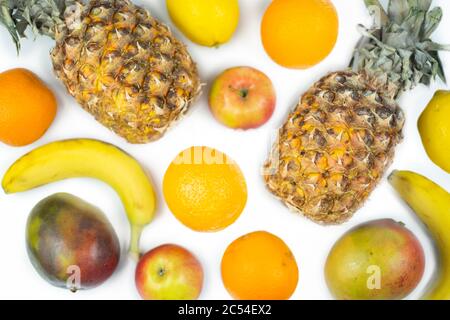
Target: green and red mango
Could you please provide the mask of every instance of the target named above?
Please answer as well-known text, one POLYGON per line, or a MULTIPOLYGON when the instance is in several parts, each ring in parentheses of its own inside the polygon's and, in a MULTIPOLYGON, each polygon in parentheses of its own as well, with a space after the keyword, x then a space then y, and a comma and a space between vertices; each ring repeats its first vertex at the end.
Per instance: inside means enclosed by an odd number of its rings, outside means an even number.
POLYGON ((60 193, 51 196, 43 200, 36 205, 29 216, 27 224, 27 244, 28 254, 33 265, 40 275, 47 281, 55 286, 67 288, 73 290, 92 288, 102 283, 112 275, 118 265, 120 257, 120 246, 118 238, 113 228, 105 216, 99 209, 80 199, 69 194, 60 193))
POLYGON ((401 299, 407 296, 418 284, 423 276, 425 260, 422 246, 413 233, 402 224, 390 219, 383 219, 361 224, 343 235, 336 243, 329 254, 325 267, 325 276, 327 284, 333 296, 338 299, 354 300, 391 299, 401 299))

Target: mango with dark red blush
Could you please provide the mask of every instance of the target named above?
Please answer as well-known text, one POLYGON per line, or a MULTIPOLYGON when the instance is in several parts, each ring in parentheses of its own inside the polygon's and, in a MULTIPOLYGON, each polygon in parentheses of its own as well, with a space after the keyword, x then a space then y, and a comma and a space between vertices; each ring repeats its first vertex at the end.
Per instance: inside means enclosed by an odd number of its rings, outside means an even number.
POLYGON ((118 238, 112 226, 103 213, 97 208, 81 199, 67 193, 58 193, 42 200, 33 209, 28 219, 26 234, 28 255, 33 265, 38 272, 46 281, 55 286, 66 288, 73 291, 92 288, 101 284, 111 276, 119 263, 120 255, 120 246, 118 238))

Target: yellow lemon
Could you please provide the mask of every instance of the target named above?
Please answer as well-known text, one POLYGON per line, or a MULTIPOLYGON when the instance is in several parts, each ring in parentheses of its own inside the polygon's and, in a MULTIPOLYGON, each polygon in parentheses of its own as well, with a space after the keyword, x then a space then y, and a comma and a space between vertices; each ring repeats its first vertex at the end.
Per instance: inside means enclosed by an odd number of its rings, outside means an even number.
POLYGON ((420 117, 418 124, 419 130, 426 152, 432 161, 446 171, 450 173, 450 156, 449 152, 450 148, 450 91, 437 91, 433 98, 428 105, 420 117))
POLYGON ((206 147, 192 147, 180 153, 169 166, 165 174, 163 184, 163 191, 165 199, 171 211, 178 220, 188 227, 196 231, 211 232, 221 230, 233 223, 241 214, 246 204, 247 198, 247 189, 244 177, 238 165, 226 155, 217 150, 206 147))
POLYGON ((167 0, 167 6, 170 17, 174 23, 191 41, 204 46, 214 47, 229 41, 236 29, 239 21, 239 5, 238 0, 167 0))

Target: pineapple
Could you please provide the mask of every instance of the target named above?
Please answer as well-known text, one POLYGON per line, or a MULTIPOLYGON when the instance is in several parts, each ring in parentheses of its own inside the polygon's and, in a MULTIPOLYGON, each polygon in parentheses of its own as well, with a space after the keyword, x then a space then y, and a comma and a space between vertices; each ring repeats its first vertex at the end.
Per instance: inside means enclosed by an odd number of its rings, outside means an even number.
POLYGON ((378 0, 364 0, 367 6, 377 17, 380 23, 369 30, 360 26, 363 36, 356 49, 349 70, 329 74, 317 82, 305 93, 284 124, 264 166, 264 178, 268 189, 291 209, 318 223, 327 224, 339 224, 349 219, 368 197, 383 175, 393 159, 395 146, 402 140, 402 129, 404 125, 404 115, 396 100, 400 93, 411 89, 420 83, 427 85, 438 76, 445 82, 443 69, 437 51, 449 48, 430 41, 430 37, 439 24, 442 17, 441 7, 430 10, 432 0, 390 0, 387 13, 378 0))
POLYGON ((56 75, 64 84, 70 94, 75 97, 81 106, 90 113, 101 123, 131 143, 145 143, 156 140, 163 136, 167 129, 185 114, 200 91, 200 83, 196 67, 184 45, 174 37, 166 26, 151 16, 149 12, 125 0, 0 0, 0 21, 7 27, 19 50, 20 40, 28 26, 35 32, 49 36, 56 40, 56 46, 50 53, 56 75))

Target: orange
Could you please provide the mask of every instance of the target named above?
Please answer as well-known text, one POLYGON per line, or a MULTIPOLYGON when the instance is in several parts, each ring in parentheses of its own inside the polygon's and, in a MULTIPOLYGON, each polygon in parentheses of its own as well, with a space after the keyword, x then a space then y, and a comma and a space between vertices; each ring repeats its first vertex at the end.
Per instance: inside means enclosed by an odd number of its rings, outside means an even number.
POLYGON ((226 250, 223 256, 221 265, 222 277, 223 282, 227 290, 235 299, 246 300, 282 300, 289 299, 297 287, 298 279, 298 268, 294 257, 288 246, 278 237, 268 232, 262 231, 257 231, 243 236, 232 242, 226 250))
POLYGON ((241 214, 246 204, 247 198, 247 191, 245 179, 238 165, 226 155, 219 151, 208 147, 192 147, 180 153, 170 165, 165 174, 163 182, 163 191, 165 199, 171 211, 178 220, 191 229, 198 231, 218 231, 232 224, 241 214))
POLYGON ((261 31, 263 46, 270 57, 277 63, 287 68, 305 69, 315 65, 327 57, 334 47, 338 36, 338 28, 339 24, 336 10, 332 3, 328 0, 274 0, 267 9, 262 20, 261 31))
POLYGON ((0 74, 0 141, 13 146, 22 146, 27 145, 37 140, 46 132, 56 115, 57 105, 54 95, 36 75, 25 69, 13 69, 0 74))

